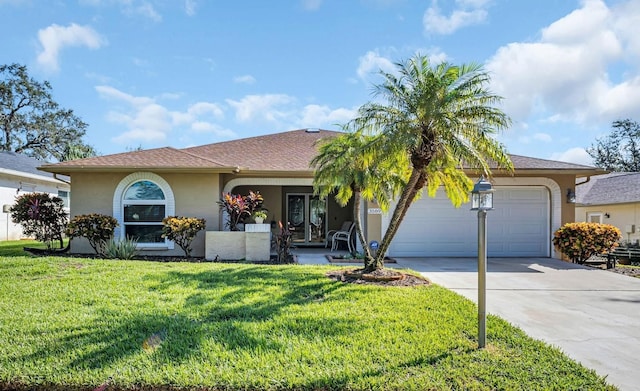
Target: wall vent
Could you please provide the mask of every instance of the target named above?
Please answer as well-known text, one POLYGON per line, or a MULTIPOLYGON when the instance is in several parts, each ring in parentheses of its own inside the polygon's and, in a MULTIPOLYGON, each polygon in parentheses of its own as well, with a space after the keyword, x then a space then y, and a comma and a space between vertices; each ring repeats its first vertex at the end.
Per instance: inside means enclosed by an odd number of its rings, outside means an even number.
POLYGON ((318 128, 307 128, 306 131, 306 133, 319 133, 320 129, 318 128))

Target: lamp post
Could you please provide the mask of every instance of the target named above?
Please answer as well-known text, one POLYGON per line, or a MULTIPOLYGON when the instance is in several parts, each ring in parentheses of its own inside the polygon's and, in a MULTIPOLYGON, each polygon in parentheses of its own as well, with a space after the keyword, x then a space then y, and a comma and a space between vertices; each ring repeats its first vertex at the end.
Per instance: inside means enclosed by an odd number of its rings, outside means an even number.
POLYGON ((493 209, 493 189, 491 183, 481 176, 471 192, 472 205, 471 210, 478 211, 478 342, 479 348, 484 348, 486 340, 486 278, 487 256, 486 216, 488 210, 493 209))

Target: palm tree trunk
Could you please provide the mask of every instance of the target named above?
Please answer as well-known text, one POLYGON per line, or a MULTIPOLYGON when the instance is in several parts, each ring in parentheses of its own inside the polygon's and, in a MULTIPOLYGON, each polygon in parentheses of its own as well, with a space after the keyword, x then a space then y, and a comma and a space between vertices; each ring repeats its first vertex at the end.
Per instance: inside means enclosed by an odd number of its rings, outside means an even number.
POLYGON ((368 272, 384 268, 384 257, 389 247, 391 242, 399 227, 400 223, 403 219, 417 193, 423 185, 423 170, 421 170, 414 168, 407 184, 394 209, 391 220, 380 245, 373 263, 368 266, 365 271, 368 272))
POLYGON ((361 211, 361 193, 359 189, 354 189, 354 201, 353 210, 357 236, 363 248, 364 254, 364 264, 365 270, 374 260, 372 256, 363 231, 362 232, 361 211))

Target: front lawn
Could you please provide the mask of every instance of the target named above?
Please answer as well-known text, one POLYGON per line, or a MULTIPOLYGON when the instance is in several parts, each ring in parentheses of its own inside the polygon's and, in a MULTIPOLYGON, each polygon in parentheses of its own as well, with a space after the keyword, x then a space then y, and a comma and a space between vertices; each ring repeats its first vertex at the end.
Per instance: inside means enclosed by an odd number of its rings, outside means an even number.
POLYGON ((426 390, 470 389, 475 390, 538 390, 549 389, 576 390, 613 390, 603 379, 547 345, 531 339, 499 318, 488 316, 488 348, 476 349, 477 315, 475 304, 441 287, 380 287, 333 282, 323 275, 334 267, 304 266, 267 266, 203 263, 160 263, 137 261, 112 261, 76 258, 0 257, 0 389, 93 389, 103 384, 108 389, 253 389, 279 390, 300 389, 336 390, 403 389, 426 390))

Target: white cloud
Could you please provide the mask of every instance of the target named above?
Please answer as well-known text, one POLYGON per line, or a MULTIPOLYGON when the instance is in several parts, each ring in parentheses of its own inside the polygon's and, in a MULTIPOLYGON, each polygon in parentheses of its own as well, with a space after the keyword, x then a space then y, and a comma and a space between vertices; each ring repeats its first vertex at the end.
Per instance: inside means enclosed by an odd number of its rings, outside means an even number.
POLYGON ((551 122, 563 121, 581 124, 606 123, 616 118, 636 115, 640 109, 640 76, 636 61, 630 59, 640 56, 640 39, 638 34, 632 33, 640 20, 640 7, 638 2, 630 1, 623 3, 618 7, 610 8, 601 0, 584 0, 581 7, 543 29, 539 41, 527 43, 512 43, 499 49, 486 65, 493 76, 493 90, 505 98, 503 109, 516 120, 525 120, 533 115, 544 116, 551 122), (622 80, 612 81, 609 76, 611 67, 622 68, 622 80), (631 20, 636 20, 631 28, 631 20))
POLYGON ((386 57, 381 56, 377 50, 375 51, 369 51, 363 56, 359 57, 359 64, 356 72, 359 78, 363 80, 367 80, 372 74, 376 73, 381 70, 387 72, 392 72, 395 68, 394 63, 386 57))
POLYGON ((592 157, 588 154, 584 148, 577 147, 571 148, 563 152, 557 153, 553 153, 549 159, 560 161, 568 162, 572 163, 593 166, 593 161, 592 157))
POLYGON ((302 111, 302 116, 298 124, 300 128, 313 127, 319 127, 323 125, 328 125, 343 124, 354 118, 356 114, 356 110, 341 108, 333 110, 327 106, 315 105, 306 105, 302 111))
POLYGON ((106 40, 92 28, 87 26, 81 26, 73 23, 66 27, 55 24, 38 31, 38 38, 42 49, 37 58, 37 62, 43 67, 49 71, 55 71, 59 70, 59 56, 61 51, 67 47, 87 47, 91 49, 97 49, 106 44, 106 40))
POLYGON ((438 5, 437 0, 432 0, 432 4, 425 12, 423 19, 424 30, 428 33, 445 34, 450 34, 463 27, 481 23, 485 21, 488 15, 487 9, 489 2, 488 0, 456 0, 454 9, 449 16, 443 15, 438 5))
MULTIPOLYGON (((80 0, 81 5, 82 4, 93 6, 102 6, 119 5, 122 13, 130 17, 139 15, 159 23, 162 19, 162 17, 157 11, 151 2, 144 0, 80 0)), ((189 13, 189 3, 193 2, 189 0, 186 0, 185 8, 187 13, 189 13)))
POLYGON ((323 0, 302 0, 302 6, 305 10, 310 11, 315 11, 319 9, 321 5, 323 0))
POLYGON ((540 142, 549 143, 553 141, 552 137, 549 134, 545 133, 536 133, 532 135, 526 134, 525 134, 521 136, 517 139, 519 143, 525 144, 529 144, 532 142, 540 142))
MULTIPOLYGON (((134 96, 109 86, 97 86, 96 90, 102 98, 126 104, 110 110, 106 117, 109 122, 123 125, 126 130, 112 139, 116 142, 123 143, 139 142, 140 141, 155 144, 164 143, 171 133, 179 133, 180 129, 184 129, 198 133, 212 133, 218 136, 229 137, 235 135, 229 130, 221 127, 214 122, 224 117, 224 112, 222 108, 214 103, 206 102, 198 102, 190 106, 184 111, 177 111, 171 110, 159 103, 156 98, 134 96)), ((162 94, 161 96, 174 96, 174 94, 162 94)))
POLYGON ((196 14, 197 2, 194 0, 185 0, 185 11, 188 16, 193 16, 196 14))
POLYGON ((292 111, 291 104, 295 103, 295 98, 284 94, 266 94, 264 95, 250 95, 246 96, 239 101, 228 99, 225 101, 236 110, 236 119, 240 122, 247 122, 259 120, 278 123, 282 120, 292 117, 292 111))
POLYGON ((552 137, 548 134, 544 133, 536 133, 533 135, 533 139, 539 141, 546 142, 548 143, 552 141, 552 137))
POLYGON ((215 124, 208 122, 198 121, 191 124, 191 130, 195 133, 206 133, 213 134, 218 137, 230 138, 237 137, 236 133, 229 129, 223 128, 215 124))
POLYGON ((244 75, 240 76, 234 77, 233 81, 236 83, 245 84, 251 84, 255 83, 256 79, 253 76, 249 75, 244 75))
POLYGON ((162 20, 162 16, 157 12, 152 4, 148 2, 144 1, 136 6, 131 6, 130 8, 126 9, 133 14, 138 14, 150 19, 156 22, 160 22, 162 20))

